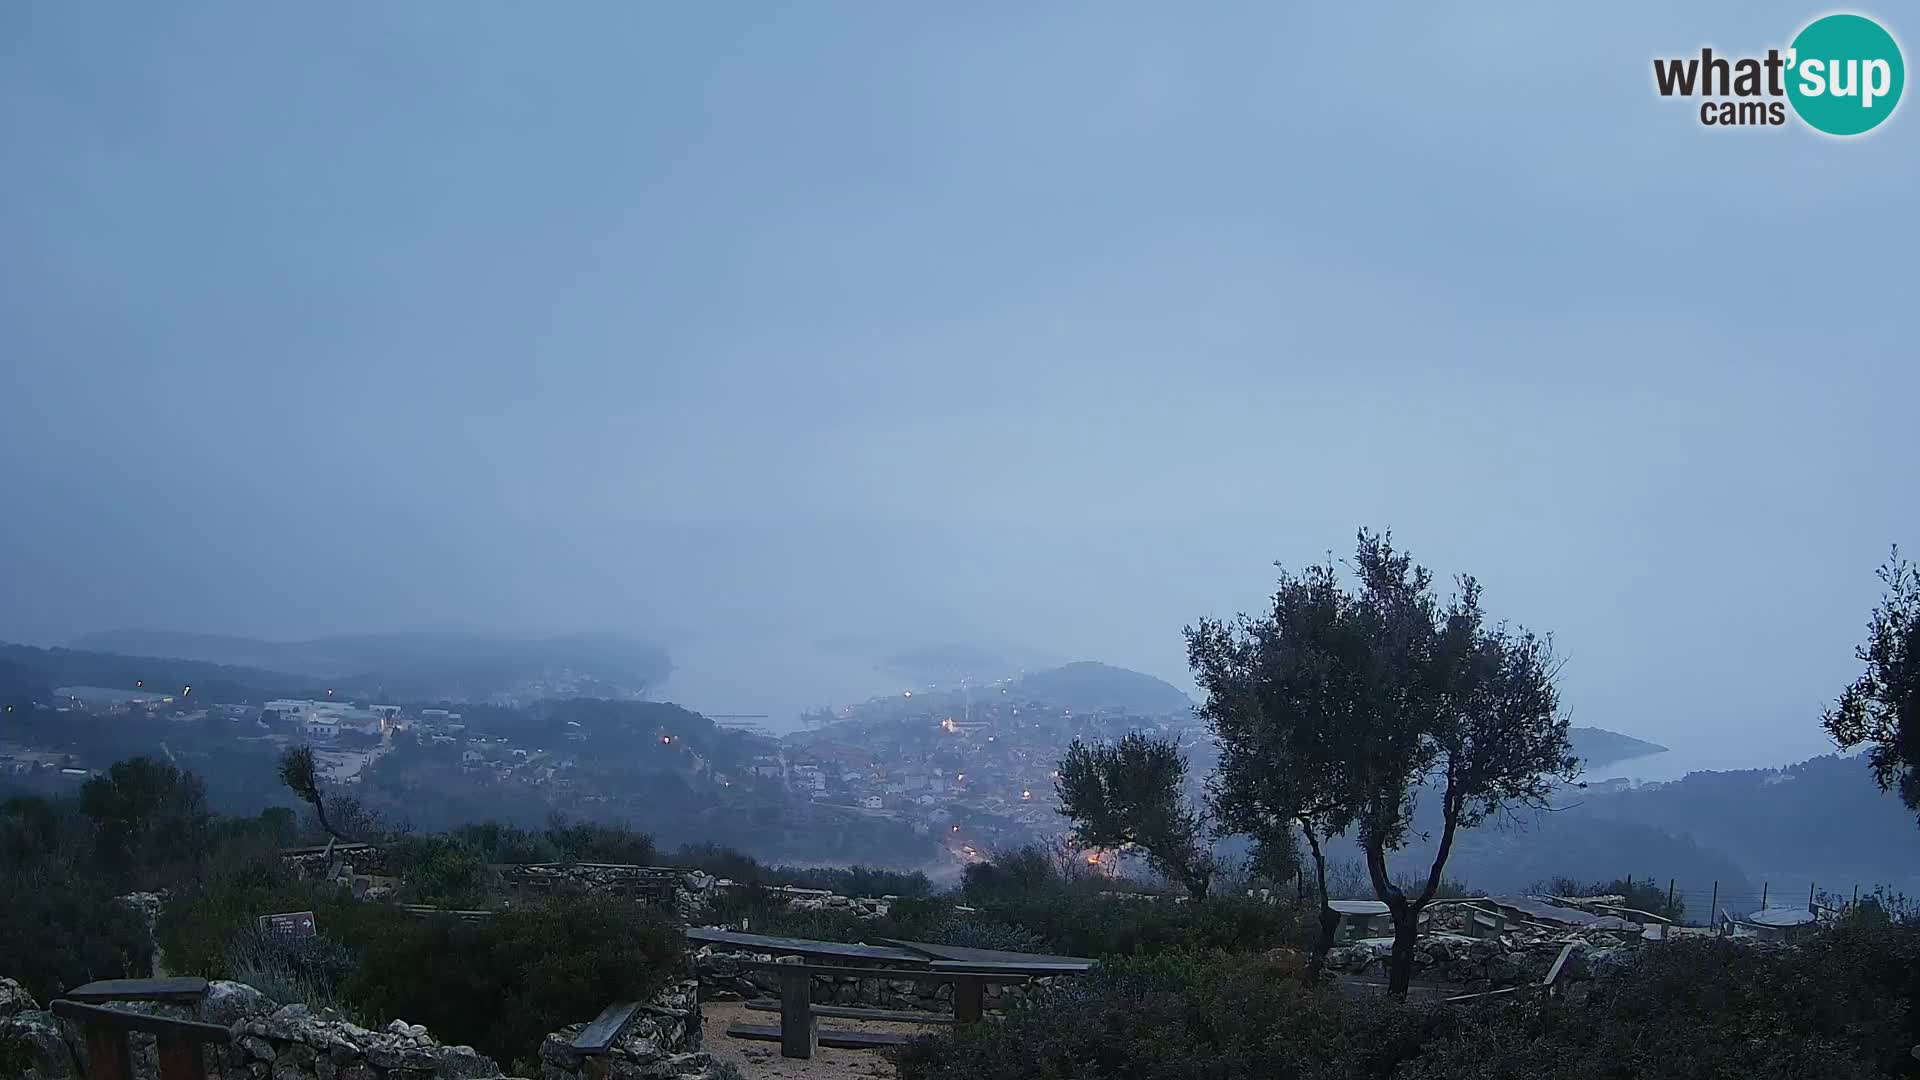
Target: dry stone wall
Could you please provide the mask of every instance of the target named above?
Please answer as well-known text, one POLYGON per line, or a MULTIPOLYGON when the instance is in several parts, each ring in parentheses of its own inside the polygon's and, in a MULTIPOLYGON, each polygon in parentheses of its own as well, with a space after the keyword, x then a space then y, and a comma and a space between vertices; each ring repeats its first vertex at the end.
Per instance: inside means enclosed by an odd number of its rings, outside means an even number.
MULTIPOLYGON (((314 1011, 302 1004, 278 1005, 244 983, 214 982, 207 996, 194 1006, 124 1002, 112 1008, 223 1025, 232 1033, 228 1045, 207 1044, 204 1052, 207 1076, 213 1080, 507 1080, 496 1062, 470 1047, 439 1044, 424 1027, 397 1020, 378 1030, 362 1027, 329 1010, 314 1011)), ((717 1069, 701 1048, 701 1020, 695 984, 689 979, 670 988, 641 1008, 606 1055, 587 1057, 572 1052, 569 1041, 586 1025, 576 1023, 549 1036, 538 1050, 541 1080, 649 1080, 672 1077, 709 1078, 717 1069)), ((0 977, 0 1076, 10 1080, 83 1080, 87 1075, 85 1032, 46 1011, 16 982, 0 977)), ((158 1075, 152 1037, 135 1033, 130 1040, 135 1080, 153 1080, 158 1075)))

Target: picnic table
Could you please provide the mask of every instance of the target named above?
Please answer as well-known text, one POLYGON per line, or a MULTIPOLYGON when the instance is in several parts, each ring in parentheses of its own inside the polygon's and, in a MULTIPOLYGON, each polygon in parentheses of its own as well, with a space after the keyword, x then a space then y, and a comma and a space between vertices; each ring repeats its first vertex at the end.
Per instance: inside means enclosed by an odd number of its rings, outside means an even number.
POLYGON ((83 1027, 88 1048, 88 1080, 133 1080, 134 1068, 127 1037, 133 1031, 155 1035, 158 1080, 206 1080, 202 1047, 203 1043, 225 1044, 230 1039, 230 1029, 219 1025, 161 1017, 108 1007, 112 1002, 135 1001, 195 1002, 206 996, 210 984, 199 978, 101 980, 75 988, 48 1006, 53 1014, 83 1027))
POLYGON ((1034 978, 1087 973, 1098 963, 1092 959, 975 949, 887 938, 880 945, 852 944, 697 928, 686 931, 688 940, 798 958, 748 962, 746 966, 775 971, 781 976, 779 1001, 749 1002, 748 1009, 780 1013, 780 1025, 733 1024, 725 1030, 730 1037, 781 1042, 783 1057, 809 1059, 816 1047, 873 1048, 899 1045, 908 1039, 902 1034, 819 1029, 818 1017, 902 1022, 972 1024, 983 1019, 986 986, 1024 983, 1034 978), (815 975, 952 984, 954 1007, 952 1016, 813 1004, 812 982, 815 975), (889 966, 848 966, 847 962, 889 966))

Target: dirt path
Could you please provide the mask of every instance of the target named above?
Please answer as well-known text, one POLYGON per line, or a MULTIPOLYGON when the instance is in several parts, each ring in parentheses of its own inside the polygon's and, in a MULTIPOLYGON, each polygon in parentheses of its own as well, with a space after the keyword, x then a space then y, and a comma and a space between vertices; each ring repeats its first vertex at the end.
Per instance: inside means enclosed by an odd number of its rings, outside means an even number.
MULTIPOLYGON (((853 1078, 892 1078, 896 1070, 880 1051, 817 1048, 813 1058, 806 1060, 781 1058, 778 1043, 735 1039, 724 1034, 727 1025, 737 1022, 765 1025, 778 1023, 778 1014, 750 1011, 740 1002, 706 1002, 701 1005, 704 1023, 704 1047, 717 1060, 734 1064, 751 1080, 849 1080, 853 1078)), ((821 1020, 821 1025, 835 1029, 917 1034, 939 1030, 931 1026, 843 1019, 821 1020)))

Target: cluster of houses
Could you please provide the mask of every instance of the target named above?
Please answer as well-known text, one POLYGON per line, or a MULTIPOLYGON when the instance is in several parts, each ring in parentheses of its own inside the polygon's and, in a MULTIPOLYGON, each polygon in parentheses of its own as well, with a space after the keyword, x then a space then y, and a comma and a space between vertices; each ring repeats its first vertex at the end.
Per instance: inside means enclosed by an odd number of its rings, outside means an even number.
POLYGON ((998 701, 957 711, 935 707, 920 711, 890 707, 882 718, 851 718, 824 729, 788 738, 778 755, 766 754, 753 762, 756 775, 779 778, 799 797, 907 821, 921 833, 938 833, 961 860, 972 859, 994 849, 1055 835, 1062 829, 1055 789, 1058 763, 1075 737, 1101 740, 1125 731, 1154 728, 1197 743, 1204 735, 1188 718, 1145 718, 1120 714, 1083 714, 1039 703, 998 701))

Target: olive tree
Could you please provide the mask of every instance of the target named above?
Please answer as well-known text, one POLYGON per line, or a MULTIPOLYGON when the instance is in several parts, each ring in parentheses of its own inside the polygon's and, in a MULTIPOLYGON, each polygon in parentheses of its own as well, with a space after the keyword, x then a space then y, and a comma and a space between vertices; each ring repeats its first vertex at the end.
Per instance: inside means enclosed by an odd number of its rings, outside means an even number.
POLYGON ((1309 980, 1319 977, 1341 918, 1330 905, 1325 842, 1348 831, 1361 802, 1346 769, 1348 749, 1336 736, 1349 712, 1354 690, 1348 683, 1364 667, 1359 661, 1367 643, 1351 599, 1340 587, 1336 571, 1329 563, 1295 575, 1282 570, 1270 611, 1259 619, 1205 620, 1186 630, 1189 663, 1206 698, 1198 713, 1209 722, 1220 748, 1220 766, 1209 787, 1219 829, 1252 836, 1257 855, 1291 842, 1296 830, 1311 854, 1319 911, 1319 931, 1308 969, 1309 980))
POLYGON ((298 797, 312 806, 321 827, 328 835, 326 850, 330 856, 335 840, 350 839, 334 827, 327 814, 326 801, 320 788, 319 772, 312 749, 306 745, 287 749, 279 760, 278 773, 282 783, 298 797))
MULTIPOLYGON (((1395 941, 1389 968, 1389 994, 1405 996, 1421 914, 1437 893, 1457 831, 1481 824, 1507 807, 1545 806, 1556 781, 1578 773, 1554 686, 1555 668, 1548 639, 1485 621, 1478 581, 1464 576, 1444 604, 1434 593, 1432 574, 1394 547, 1389 534, 1359 531, 1349 589, 1331 564, 1297 577, 1282 576, 1271 614, 1230 627, 1203 623, 1188 639, 1224 751, 1215 790, 1220 813, 1245 822, 1291 818, 1316 849, 1325 836, 1355 831, 1374 890, 1392 914, 1395 941), (1415 803, 1424 795, 1438 800, 1442 828, 1429 869, 1410 889, 1394 883, 1386 859, 1409 843, 1415 803)), ((1324 904, 1324 859, 1316 859, 1324 904)), ((1323 905, 1323 933, 1332 925, 1323 905)))
POLYGON ((1870 746, 1867 757, 1875 779, 1883 791, 1896 789, 1908 807, 1920 811, 1920 572, 1899 556, 1897 547, 1877 573, 1886 589, 1870 618, 1867 641, 1856 648, 1856 657, 1867 667, 1863 674, 1843 691, 1837 703, 1822 716, 1823 726, 1841 749, 1851 749, 1864 744, 1870 746))
POLYGON ((1188 762, 1174 741, 1132 732, 1113 744, 1090 745, 1075 739, 1059 764, 1056 786, 1062 813, 1073 821, 1072 840, 1084 848, 1140 851, 1155 871, 1184 887, 1195 899, 1206 896, 1218 865, 1208 842, 1208 824, 1204 812, 1190 805, 1184 793, 1188 762))

